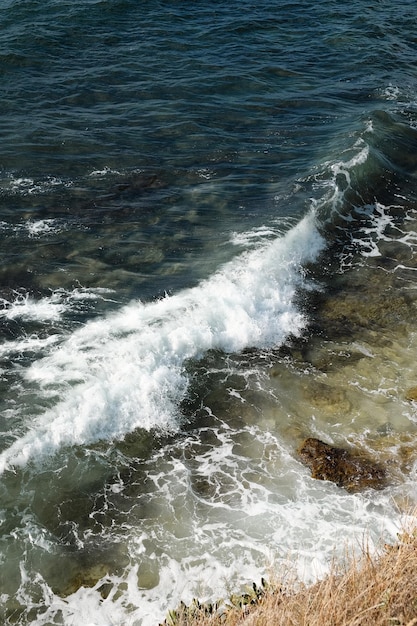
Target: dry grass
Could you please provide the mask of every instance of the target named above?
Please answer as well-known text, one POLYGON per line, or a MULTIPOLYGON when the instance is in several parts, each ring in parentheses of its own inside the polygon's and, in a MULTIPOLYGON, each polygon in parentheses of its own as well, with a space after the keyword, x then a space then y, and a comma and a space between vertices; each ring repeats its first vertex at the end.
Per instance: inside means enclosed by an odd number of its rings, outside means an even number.
POLYGON ((226 604, 209 614, 207 605, 190 607, 171 612, 165 624, 172 626, 340 626, 417 626, 417 531, 409 531, 402 534, 397 545, 393 547, 386 546, 380 556, 372 557, 366 549, 362 558, 358 561, 352 558, 344 572, 335 567, 327 578, 310 587, 288 586, 283 590, 278 584, 272 585, 261 591, 255 588, 251 603, 248 595, 240 607, 226 604))

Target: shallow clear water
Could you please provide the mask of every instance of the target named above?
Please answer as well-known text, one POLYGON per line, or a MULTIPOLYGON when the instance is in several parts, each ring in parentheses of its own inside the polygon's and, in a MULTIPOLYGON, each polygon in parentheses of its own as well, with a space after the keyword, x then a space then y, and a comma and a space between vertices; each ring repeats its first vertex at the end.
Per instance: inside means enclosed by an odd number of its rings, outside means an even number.
POLYGON ((1 542, 0 613, 3 624, 157 625, 180 600, 221 598, 288 565, 307 583, 324 574, 334 556, 343 558, 347 548, 393 540, 415 501, 417 414, 412 392, 416 384, 416 138, 415 3, 311 2, 204 3, 138 2, 123 0, 20 2, 1 3, 0 233, 2 260, 0 271, 1 542), (387 489, 352 494, 330 482, 314 480, 296 452, 304 439, 311 436, 363 451, 386 467, 390 481, 387 489))

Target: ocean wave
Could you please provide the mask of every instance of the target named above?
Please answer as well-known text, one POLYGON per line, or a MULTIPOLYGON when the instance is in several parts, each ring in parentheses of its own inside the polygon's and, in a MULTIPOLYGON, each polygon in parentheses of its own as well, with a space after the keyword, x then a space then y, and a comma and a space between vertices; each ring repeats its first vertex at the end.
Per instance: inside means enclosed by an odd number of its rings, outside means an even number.
POLYGON ((316 228, 314 211, 310 213, 285 235, 259 249, 242 254, 197 287, 149 304, 133 302, 114 315, 88 323, 73 334, 48 356, 32 365, 26 373, 26 378, 46 393, 50 385, 61 388, 62 401, 51 411, 38 418, 28 431, 0 456, 0 467, 2 471, 13 465, 23 465, 28 459, 52 452, 65 444, 86 444, 105 439, 120 438, 137 428, 178 428, 179 413, 178 404, 186 394, 188 382, 184 367, 189 359, 197 358, 208 350, 239 351, 246 347, 271 347, 279 345, 291 334, 298 336, 305 326, 306 320, 295 304, 296 290, 308 283, 302 271, 302 263, 314 261, 323 249, 324 241, 316 228))

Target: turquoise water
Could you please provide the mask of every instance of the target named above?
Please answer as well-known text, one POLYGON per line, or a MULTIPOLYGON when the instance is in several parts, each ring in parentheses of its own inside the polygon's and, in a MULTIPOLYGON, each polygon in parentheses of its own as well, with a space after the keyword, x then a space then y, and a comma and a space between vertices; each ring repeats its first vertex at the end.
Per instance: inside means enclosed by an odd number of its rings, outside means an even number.
POLYGON ((1 246, 0 289, 0 518, 1 528, 0 615, 3 624, 154 626, 181 600, 221 598, 286 564, 306 583, 325 573, 334 555, 343 557, 346 546, 394 540, 415 498, 415 445, 417 414, 408 390, 416 386, 416 153, 417 141, 415 3, 383 0, 371 6, 359 0, 344 5, 334 2, 177 2, 5 0, 0 3, 0 228, 1 246), (350 494, 331 483, 313 480, 296 453, 299 445, 308 436, 364 450, 389 469, 390 486, 382 491, 350 494))

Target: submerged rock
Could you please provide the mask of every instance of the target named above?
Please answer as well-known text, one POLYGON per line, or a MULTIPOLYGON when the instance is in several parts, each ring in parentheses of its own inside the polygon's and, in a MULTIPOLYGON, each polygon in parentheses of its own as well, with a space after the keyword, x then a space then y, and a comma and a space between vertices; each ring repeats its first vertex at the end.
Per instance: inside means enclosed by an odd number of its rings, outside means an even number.
POLYGON ((350 411, 351 407, 350 403, 346 396, 346 392, 342 389, 333 387, 323 383, 315 382, 311 383, 303 389, 303 397, 314 406, 324 412, 332 414, 336 412, 341 413, 347 413, 350 411))
POLYGON ((407 390, 405 397, 406 400, 411 401, 417 401, 417 386, 415 386, 407 390))
POLYGON ((350 452, 346 449, 334 447, 314 438, 307 438, 300 447, 298 451, 301 459, 311 470, 313 478, 331 481, 353 493, 368 488, 381 489, 387 485, 387 476, 384 468, 368 459, 350 452))
MULTIPOLYGON (((105 578, 110 569, 106 564, 98 563, 76 573, 67 584, 64 589, 60 590, 60 594, 62 597, 66 597, 78 591, 81 587, 88 588, 95 587, 100 580, 105 578)), ((111 589, 111 585, 109 581, 103 580, 103 584, 98 589, 99 592, 104 599, 109 595, 111 589)))

